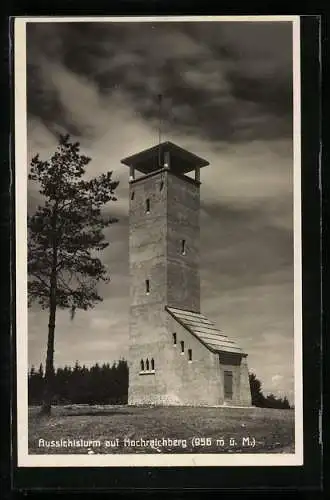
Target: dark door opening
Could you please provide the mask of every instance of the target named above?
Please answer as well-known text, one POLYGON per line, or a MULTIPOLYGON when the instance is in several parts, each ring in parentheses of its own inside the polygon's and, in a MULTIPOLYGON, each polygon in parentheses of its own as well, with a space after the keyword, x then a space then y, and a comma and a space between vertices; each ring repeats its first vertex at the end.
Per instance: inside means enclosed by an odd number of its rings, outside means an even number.
POLYGON ((233 375, 231 371, 224 371, 224 398, 228 400, 231 400, 233 397, 233 375))

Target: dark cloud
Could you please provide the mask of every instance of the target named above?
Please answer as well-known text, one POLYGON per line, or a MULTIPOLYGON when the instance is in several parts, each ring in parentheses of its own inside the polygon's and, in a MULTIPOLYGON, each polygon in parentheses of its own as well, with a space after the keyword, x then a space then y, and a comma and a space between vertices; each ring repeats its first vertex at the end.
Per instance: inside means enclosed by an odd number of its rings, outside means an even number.
POLYGON ((28 63, 28 109, 30 114, 41 118, 48 127, 60 123, 71 133, 86 133, 77 123, 73 124, 63 111, 61 98, 52 80, 52 75, 45 71, 45 62, 55 62, 66 70, 78 75, 95 85, 101 95, 111 95, 114 88, 119 88, 125 94, 136 111, 146 120, 156 120, 159 116, 155 97, 159 93, 164 93, 164 131, 175 130, 181 133, 196 135, 216 141, 245 141, 255 138, 275 139, 292 135, 292 113, 291 24, 282 23, 219 23, 106 23, 30 24, 27 31, 28 63))
POLYGON ((208 204, 203 207, 201 219, 201 259, 208 264, 203 268, 203 277, 209 283, 214 281, 214 289, 219 281, 221 292, 226 293, 230 290, 237 289, 238 283, 241 289, 266 283, 274 283, 277 273, 281 281, 285 275, 288 282, 292 282, 293 258, 293 237, 292 230, 281 227, 275 227, 262 217, 259 207, 241 210, 226 206, 220 202, 216 205, 208 204))

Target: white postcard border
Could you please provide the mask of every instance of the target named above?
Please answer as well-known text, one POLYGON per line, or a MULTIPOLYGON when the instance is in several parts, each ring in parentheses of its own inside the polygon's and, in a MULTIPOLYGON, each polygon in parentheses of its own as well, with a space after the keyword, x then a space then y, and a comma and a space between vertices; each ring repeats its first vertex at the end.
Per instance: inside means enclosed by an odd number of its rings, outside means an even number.
POLYGON ((303 387, 302 364, 302 281, 301 238, 301 136, 300 113, 301 100, 300 91, 300 16, 201 16, 97 17, 50 17, 16 17, 14 23, 14 68, 15 94, 15 199, 16 221, 16 351, 17 373, 17 458, 19 467, 115 467, 130 466, 134 467, 217 466, 296 466, 303 465, 303 387), (295 452, 291 454, 229 454, 225 453, 213 454, 138 454, 90 455, 46 454, 34 455, 28 454, 28 396, 27 392, 28 356, 27 271, 27 122, 26 95, 26 23, 57 22, 88 22, 183 22, 187 21, 220 22, 292 22, 293 30, 293 84, 294 184, 293 194, 294 199, 294 354, 295 398, 295 452))

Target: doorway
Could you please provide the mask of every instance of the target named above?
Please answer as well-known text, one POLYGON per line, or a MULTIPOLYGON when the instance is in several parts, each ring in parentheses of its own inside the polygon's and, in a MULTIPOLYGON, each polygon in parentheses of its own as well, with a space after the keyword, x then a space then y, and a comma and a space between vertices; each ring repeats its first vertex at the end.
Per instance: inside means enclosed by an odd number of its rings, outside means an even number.
POLYGON ((232 400, 233 396, 233 375, 232 371, 228 371, 226 369, 224 372, 224 399, 227 400, 232 400))

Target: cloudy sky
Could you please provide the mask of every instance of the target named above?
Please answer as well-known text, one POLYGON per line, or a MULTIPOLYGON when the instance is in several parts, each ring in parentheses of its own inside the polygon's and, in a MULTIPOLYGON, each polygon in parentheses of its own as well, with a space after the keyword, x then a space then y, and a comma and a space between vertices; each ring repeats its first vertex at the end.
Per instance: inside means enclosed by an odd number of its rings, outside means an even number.
MULTIPOLYGON (((106 234, 111 244, 102 256, 113 281, 100 289, 105 301, 88 312, 78 312, 72 322, 67 311, 57 313, 55 364, 110 362, 127 356, 129 291, 128 268, 128 170, 119 162, 122 158, 154 145, 158 137, 157 93, 164 96, 163 139, 172 141, 209 161, 210 165, 201 171, 201 271, 202 311, 230 336, 236 339, 249 356, 249 366, 263 382, 264 391, 287 395, 293 402, 293 226, 292 215, 293 197, 292 108, 292 25, 286 22, 229 22, 80 23, 28 23, 27 28, 27 95, 29 160, 36 152, 46 159, 56 146, 58 133, 69 133, 81 143, 82 151, 92 157, 87 175, 95 175, 110 170, 119 182, 118 201, 109 205, 108 210, 119 218, 119 223, 110 227, 106 234)), ((35 307, 29 311, 29 366, 45 361, 47 333, 47 314, 35 307)), ((28 203, 30 211, 38 204, 38 191, 30 184, 28 203)))

